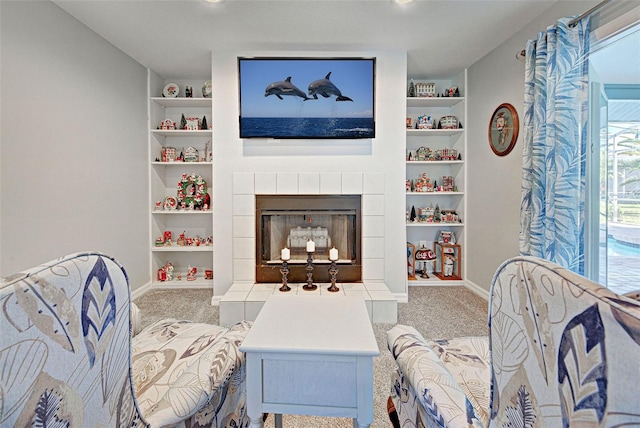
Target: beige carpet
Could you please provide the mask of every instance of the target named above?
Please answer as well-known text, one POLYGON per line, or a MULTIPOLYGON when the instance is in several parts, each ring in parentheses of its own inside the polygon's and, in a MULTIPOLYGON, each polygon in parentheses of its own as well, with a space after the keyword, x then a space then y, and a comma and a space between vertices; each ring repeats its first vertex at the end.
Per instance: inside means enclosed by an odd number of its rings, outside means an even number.
MULTIPOLYGON (((448 338, 464 336, 487 335, 487 302, 464 287, 409 287, 409 303, 398 305, 398 323, 412 325, 428 339, 448 338)), ((211 297, 211 290, 165 290, 154 290, 135 300, 142 313, 142 325, 146 326, 160 319, 170 317, 217 324, 219 317, 218 307, 210 305, 211 297)), ((386 409, 386 403, 390 387, 390 374, 395 364, 386 344, 386 333, 394 324, 374 324, 374 330, 381 356, 374 358, 374 421, 371 427, 375 428, 390 427, 386 409)), ((341 418, 327 418, 283 415, 283 428, 353 428, 351 419, 341 418)), ((274 428, 274 420, 271 414, 264 423, 266 428, 274 428)))

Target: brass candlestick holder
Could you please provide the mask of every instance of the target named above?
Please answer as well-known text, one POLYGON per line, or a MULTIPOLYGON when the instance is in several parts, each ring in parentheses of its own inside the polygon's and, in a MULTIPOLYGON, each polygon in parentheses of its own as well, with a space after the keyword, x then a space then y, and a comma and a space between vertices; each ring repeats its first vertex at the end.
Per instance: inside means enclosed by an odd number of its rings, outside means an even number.
POLYGON ((335 260, 331 260, 331 264, 329 269, 328 271, 330 275, 331 284, 329 288, 328 289, 329 292, 336 292, 340 290, 336 285, 336 278, 337 274, 339 271, 337 267, 336 262, 335 260))
POLYGON ((280 271, 282 275, 282 285, 279 289, 280 292, 287 292, 291 290, 291 289, 288 285, 288 275, 290 272, 290 268, 289 268, 287 260, 282 260, 282 266, 280 269, 280 271))
POLYGON ((302 288, 307 291, 312 291, 317 289, 317 285, 313 283, 313 273, 314 267, 313 263, 312 252, 307 252, 307 262, 306 266, 307 278, 307 282, 302 288))

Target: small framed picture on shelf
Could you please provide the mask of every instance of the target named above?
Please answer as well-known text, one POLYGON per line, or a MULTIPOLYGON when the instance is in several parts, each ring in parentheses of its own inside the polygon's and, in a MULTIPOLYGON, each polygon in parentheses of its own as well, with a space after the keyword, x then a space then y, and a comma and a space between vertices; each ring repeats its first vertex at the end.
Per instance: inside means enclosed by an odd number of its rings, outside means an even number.
POLYGON ((504 103, 497 107, 491 117, 488 129, 488 138, 491 149, 497 156, 505 156, 511 152, 515 146, 519 131, 519 122, 518 115, 515 109, 511 104, 504 103))

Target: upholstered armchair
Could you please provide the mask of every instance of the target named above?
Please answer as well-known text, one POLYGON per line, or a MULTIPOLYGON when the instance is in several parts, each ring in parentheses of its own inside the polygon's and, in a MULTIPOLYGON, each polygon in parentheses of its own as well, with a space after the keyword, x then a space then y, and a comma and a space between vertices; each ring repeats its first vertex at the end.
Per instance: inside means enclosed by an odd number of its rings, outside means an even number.
POLYGON ((622 296, 550 262, 531 257, 516 257, 502 264, 494 275, 490 294, 489 337, 470 337, 442 340, 426 340, 413 327, 397 325, 388 332, 388 346, 398 364, 393 375, 390 402, 392 421, 402 427, 569 427, 640 426, 640 304, 633 295, 622 296))
POLYGON ((229 328, 172 319, 161 320, 144 329, 132 338, 137 309, 131 302, 128 279, 123 267, 110 257, 99 253, 77 253, 1 280, 0 288, 0 426, 128 427, 132 426, 247 427, 249 422, 245 412, 244 356, 238 349, 250 325, 242 322, 229 328))

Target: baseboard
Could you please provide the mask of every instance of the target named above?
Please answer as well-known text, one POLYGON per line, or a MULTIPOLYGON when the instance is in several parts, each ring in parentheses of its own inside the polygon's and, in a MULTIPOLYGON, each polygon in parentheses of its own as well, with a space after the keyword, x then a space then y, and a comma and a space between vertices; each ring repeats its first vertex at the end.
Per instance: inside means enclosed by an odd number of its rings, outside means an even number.
MULTIPOLYGON (((142 296, 152 289, 152 283, 150 282, 142 286, 131 292, 131 297, 132 301, 142 296)), ((211 300, 211 305, 215 306, 219 306, 220 299, 224 296, 219 295, 217 296, 213 296, 211 300)), ((200 287, 194 287, 197 288, 202 288, 200 287)))
POLYGON ((393 294, 397 301, 397 303, 408 303, 408 293, 393 293, 393 294))
POLYGON ((408 287, 447 287, 464 286, 464 280, 443 280, 433 277, 432 278, 424 280, 408 281, 408 287))
POLYGON ((489 291, 483 288, 471 281, 467 280, 465 280, 465 287, 477 295, 488 301, 489 299, 489 291))
POLYGON ((150 282, 132 291, 131 294, 132 300, 134 300, 142 296, 151 289, 152 284, 150 282))

